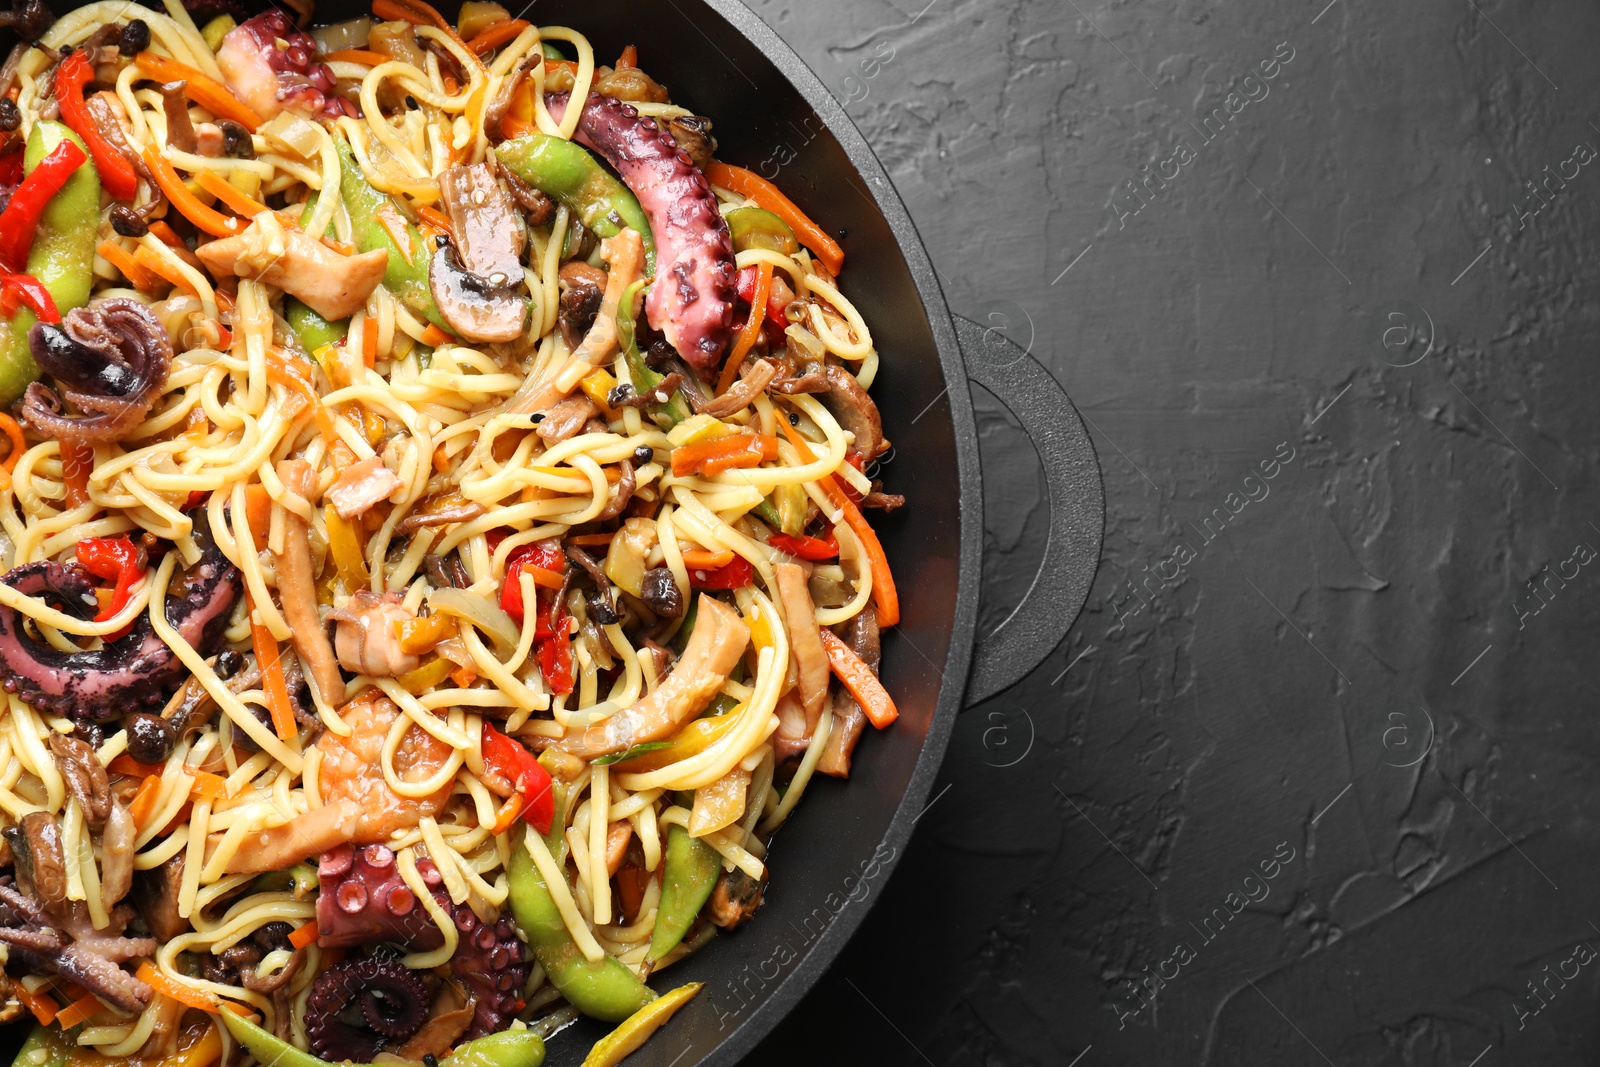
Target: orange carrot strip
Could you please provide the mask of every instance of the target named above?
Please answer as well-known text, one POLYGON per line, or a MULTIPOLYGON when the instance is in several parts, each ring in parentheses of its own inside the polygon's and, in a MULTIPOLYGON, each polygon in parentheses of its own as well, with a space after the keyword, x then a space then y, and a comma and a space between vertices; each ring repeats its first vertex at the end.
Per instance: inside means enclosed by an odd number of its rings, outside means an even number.
POLYGON ((133 760, 131 756, 124 753, 116 757, 107 765, 107 769, 115 773, 133 777, 145 778, 151 776, 160 776, 163 772, 164 768, 162 764, 148 764, 133 760))
POLYGON ((246 487, 245 517, 250 527, 254 550, 259 552, 265 538, 270 520, 271 499, 265 487, 256 482, 246 487))
POLYGON ((101 1009, 102 1005, 97 997, 92 994, 86 993, 58 1013, 55 1020, 63 1031, 70 1029, 87 1020, 101 1009))
POLYGON ((863 661, 840 639, 827 628, 821 627, 819 634, 833 672, 855 699, 874 726, 880 729, 887 727, 898 717, 898 711, 892 698, 868 665, 863 661))
POLYGON ((158 836, 166 837, 173 833, 178 827, 186 824, 192 813, 193 802, 186 800, 166 826, 159 832, 158 836))
POLYGON ((314 918, 291 931, 288 941, 297 949, 303 949, 317 940, 319 932, 318 923, 314 918))
POLYGON ((752 296, 749 318, 736 340, 735 345, 724 366, 717 387, 717 394, 725 393, 738 378, 738 373, 743 360, 761 333, 771 289, 773 264, 763 261, 758 264, 756 282, 752 296))
POLYGON ((226 780, 220 776, 207 772, 197 772, 194 776, 194 782, 191 789, 191 798, 206 799, 214 800, 225 795, 226 791, 226 780))
POLYGON ((136 266, 162 278, 173 286, 191 294, 195 293, 194 288, 190 281, 174 266, 167 260, 153 251, 147 246, 140 244, 133 255, 136 266))
POLYGON ((451 335, 435 325, 430 323, 425 328, 421 339, 422 343, 432 348, 436 348, 453 340, 451 335))
POLYGON ((431 206, 419 206, 416 211, 422 221, 442 233, 448 235, 452 234, 450 223, 445 215, 431 206))
POLYGON ((0 428, 9 440, 12 448, 4 460, 0 465, 8 474, 13 472, 21 455, 26 449, 26 443, 20 426, 15 419, 8 414, 0 413, 0 428))
POLYGON ((136 977, 150 986, 157 992, 181 1003, 205 1012, 211 1013, 217 1011, 217 1002, 213 997, 185 983, 174 980, 161 973, 148 959, 136 970, 136 977))
POLYGON ((144 778, 129 807, 129 813, 137 829, 142 830, 145 823, 153 812, 161 788, 161 778, 155 774, 144 778))
POLYGON ((712 183, 752 199, 761 207, 779 216, 796 234, 800 242, 817 255, 831 275, 837 276, 842 268, 844 256, 842 248, 806 215, 773 184, 752 171, 720 162, 713 162, 707 170, 707 176, 712 183))
POLYGON ((371 370, 375 365, 378 340, 378 324, 376 319, 370 314, 364 317, 362 339, 362 356, 366 367, 371 370))
POLYGON ((469 50, 480 56, 512 40, 531 24, 527 20, 516 18, 499 21, 486 27, 471 39, 468 43, 469 50))
POLYGON ((41 1025, 48 1026, 54 1021, 58 1014, 59 1009, 53 998, 43 993, 30 993, 19 983, 15 983, 12 994, 27 1007, 41 1025))
POLYGON ((732 562, 735 554, 730 550, 714 551, 699 549, 689 549, 681 553, 686 568, 690 570, 711 570, 720 568, 732 562))
POLYGON ((369 50, 352 48, 338 50, 324 54, 321 58, 325 61, 344 61, 374 67, 390 61, 391 57, 369 50))
POLYGON ((152 146, 145 149, 143 156, 146 165, 158 186, 176 208, 200 229, 215 236, 232 236, 242 231, 244 225, 239 219, 223 215, 200 202, 189 190, 172 165, 160 156, 152 146))
POLYGON ((158 279, 137 263, 135 258, 114 242, 107 239, 98 246, 97 252, 125 276, 129 282, 139 289, 146 290, 154 288, 158 279))
POLYGON ((59 445, 66 492, 66 504, 70 509, 88 502, 88 481, 94 465, 94 451, 91 446, 62 440, 59 445))
POLYGON ((238 122, 253 133, 259 128, 263 121, 261 117, 227 88, 196 69, 172 59, 144 51, 136 54, 135 61, 140 70, 161 82, 184 81, 186 85, 185 93, 191 100, 210 111, 217 117, 238 122))
POLYGON ((565 540, 569 543, 581 546, 588 546, 609 545, 616 534, 609 532, 592 533, 570 536, 565 540))
POLYGON ((181 248, 187 251, 187 247, 183 241, 165 220, 156 220, 148 224, 149 230, 163 243, 170 247, 177 249, 181 248))
MULTIPOLYGON (((860 540, 867 554, 873 577, 872 597, 877 610, 879 626, 892 626, 898 623, 900 615, 897 591, 887 557, 875 532, 854 502, 848 497, 832 475, 826 475, 818 480, 834 504, 843 514, 847 523, 860 540)), ((777 424, 794 446, 803 462, 811 462, 816 458, 808 443, 790 425, 786 418, 778 418, 777 424)))
POLYGON ((450 672, 449 676, 458 688, 468 688, 478 677, 477 673, 466 667, 458 666, 450 672))
POLYGON ((421 25, 431 24, 442 31, 464 50, 471 54, 480 68, 486 70, 484 64, 459 36, 453 25, 434 8, 422 0, 374 0, 373 13, 387 20, 402 20, 421 25))
POLYGON ((519 794, 514 794, 505 801, 497 812, 496 821, 492 833, 497 836, 504 833, 511 828, 522 813, 525 803, 525 798, 519 794))
POLYGON ((525 562, 522 562, 522 573, 526 573, 531 576, 536 586, 551 589, 560 589, 565 579, 560 573, 525 562))
POLYGON ((262 670, 269 710, 275 731, 280 740, 289 741, 297 735, 298 729, 291 707, 281 661, 278 643, 265 626, 252 620, 251 624, 252 638, 257 661, 262 670))
POLYGON ((208 171, 201 171, 196 174, 196 180, 199 185, 236 213, 248 217, 252 217, 267 210, 266 206, 253 199, 214 172, 208 171))
POLYGON ((615 65, 615 69, 622 69, 633 68, 637 66, 637 50, 635 45, 629 44, 624 48, 615 65))
POLYGON ((356 245, 338 240, 330 236, 324 236, 320 241, 325 246, 341 255, 351 256, 356 255, 358 250, 356 245))
POLYGON ((776 459, 776 438, 769 435, 744 432, 733 434, 681 446, 672 450, 672 469, 675 476, 681 477, 702 473, 709 477, 730 469, 755 467, 765 460, 776 459))
POLYGON ((286 359, 281 348, 273 345, 268 351, 267 366, 269 379, 285 386, 298 394, 301 400, 311 407, 320 432, 330 446, 339 440, 329 413, 309 380, 309 367, 304 368, 304 378, 301 373, 299 362, 286 359))

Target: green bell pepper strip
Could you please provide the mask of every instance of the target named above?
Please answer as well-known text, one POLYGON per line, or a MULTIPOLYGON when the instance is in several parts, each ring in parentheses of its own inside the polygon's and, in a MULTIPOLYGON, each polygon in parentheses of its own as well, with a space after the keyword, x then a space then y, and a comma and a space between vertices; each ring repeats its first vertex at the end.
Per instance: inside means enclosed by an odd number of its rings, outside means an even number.
MULTIPOLYGON (((619 346, 623 353, 635 391, 641 395, 650 393, 665 377, 650 369, 637 345, 635 321, 632 311, 638 291, 648 283, 641 279, 631 284, 624 292, 617 314, 619 346)), ((668 429, 689 418, 691 414, 687 402, 680 391, 675 391, 667 403, 654 409, 663 429, 668 429)))
MULTIPOLYGON (((627 967, 609 955, 596 962, 589 961, 574 942, 542 874, 523 840, 514 838, 507 870, 511 912, 551 983, 578 1011, 604 1021, 621 1022, 657 996, 627 967)), ((558 844, 564 821, 560 816, 567 798, 558 791, 556 815, 550 832, 558 844)))
MULTIPOLYGON (((50 200, 40 218, 24 271, 44 285, 62 316, 86 304, 93 281, 92 268, 99 218, 100 181, 92 160, 85 160, 50 200)), ((10 320, 0 324, 0 407, 9 405, 41 374, 28 349, 28 332, 37 319, 29 309, 21 307, 10 320)), ((50 121, 35 122, 25 149, 24 170, 29 174, 66 137, 82 148, 83 141, 63 124, 50 121)))
POLYGON ((647 277, 655 272, 655 245, 647 216, 634 194, 581 145, 549 135, 534 133, 502 143, 495 150, 499 162, 509 168, 517 177, 562 203, 582 224, 602 238, 614 236, 626 227, 642 234, 647 277))
POLYGON ((288 297, 285 301, 284 316, 307 352, 314 355, 323 346, 341 341, 348 335, 349 319, 329 322, 296 298, 288 297))
POLYGON ((793 230, 776 214, 758 207, 745 207, 730 212, 726 220, 729 227, 733 245, 736 252, 755 248, 771 250, 785 255, 793 255, 798 251, 799 245, 793 230))
POLYGON ((448 329, 433 298, 429 283, 429 270, 432 254, 431 243, 422 236, 415 224, 405 218, 393 198, 369 185, 347 141, 340 136, 335 141, 341 160, 340 192, 352 224, 352 234, 360 254, 381 248, 390 252, 383 283, 411 309, 442 329, 448 329), (404 225, 411 251, 408 257, 379 217, 387 211, 392 223, 404 225))
POLYGON ((669 829, 663 876, 663 883, 657 915, 647 959, 653 963, 664 957, 680 943, 711 895, 721 871, 721 855, 707 843, 691 836, 686 828, 680 825, 672 825, 669 829))

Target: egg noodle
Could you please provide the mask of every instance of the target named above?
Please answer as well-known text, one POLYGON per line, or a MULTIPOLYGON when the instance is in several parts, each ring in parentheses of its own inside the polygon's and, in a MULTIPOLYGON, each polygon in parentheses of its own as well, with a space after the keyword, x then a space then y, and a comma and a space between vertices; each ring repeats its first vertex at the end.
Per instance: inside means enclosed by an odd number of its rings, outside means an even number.
MULTIPOLYGON (((572 941, 588 961, 612 958, 644 978, 705 943, 717 927, 702 918, 663 959, 647 960, 660 908, 669 828, 685 826, 733 872, 763 883, 768 843, 813 780, 849 695, 837 680, 800 746, 784 750, 777 731, 817 644, 884 601, 881 551, 854 504, 876 488, 855 464, 863 444, 821 391, 757 392, 741 409, 713 417, 618 401, 617 384, 639 383, 623 349, 643 323, 644 285, 630 286, 617 318, 624 344, 597 369, 581 363, 561 327, 566 261, 606 269, 629 231, 596 243, 563 202, 548 221, 529 226, 522 264, 527 321, 520 340, 479 344, 441 330, 384 283, 350 316, 343 340, 308 352, 286 320, 285 293, 266 280, 214 276, 170 226, 130 237, 111 227, 104 193, 91 302, 121 296, 147 304, 174 342, 170 369, 148 416, 119 440, 94 444, 92 469, 74 493, 70 443, 26 428, 0 500, 4 568, 72 559, 81 541, 125 537, 148 551, 150 563, 114 614, 96 621, 0 582, 0 606, 24 615, 42 643, 70 656, 147 619, 189 676, 178 698, 216 705, 155 767, 130 758, 130 729, 39 710, 10 692, 0 719, 0 823, 48 812, 58 824, 67 898, 98 930, 111 923, 127 884, 50 748, 50 735, 89 737, 118 807, 134 810, 133 879, 182 866, 173 904, 186 929, 125 966, 155 990, 142 1013, 94 1002, 76 1011, 76 1042, 111 1057, 174 1056, 203 1067, 229 1042, 222 1027, 190 1010, 232 1006, 305 1049, 307 1004, 319 973, 355 950, 321 948, 315 936, 256 954, 251 984, 194 963, 244 944, 270 923, 315 935, 316 894, 273 873, 316 860, 347 797, 375 829, 355 844, 382 843, 440 935, 402 958, 416 972, 445 967, 463 936, 422 875, 429 860, 450 899, 490 922, 507 911, 512 850, 528 848, 572 941), (751 635, 734 669, 701 704, 718 721, 690 745, 684 729, 619 762, 572 756, 568 747, 658 692, 700 597, 715 595, 751 635), (313 663, 287 663, 299 647, 284 560, 306 550, 321 612, 347 608, 362 589, 411 624, 443 621, 400 671, 351 671, 341 638, 342 691, 326 691, 313 663), (485 761, 489 726, 544 758, 562 797, 549 835, 506 826, 506 777, 485 761), (240 593, 211 649, 169 619, 169 604, 211 543, 239 572, 240 593), (540 436, 541 413, 517 410, 526 382, 580 381, 597 411, 572 435, 540 436), (577 567, 517 566, 531 546, 583 547, 618 585, 614 613, 598 612, 577 567), (674 473, 675 451, 734 433, 769 443, 759 464, 674 473), (801 633, 778 570, 797 561, 771 541, 785 531, 790 541, 832 539, 837 551, 802 564, 812 592, 801 633), (367 460, 394 475, 379 505, 346 519, 325 494, 367 460), (628 586, 629 567, 667 572, 684 611, 675 616, 628 586), (570 641, 570 685, 554 684, 541 625, 565 628, 570 641), (285 667, 305 706, 284 731, 272 688, 285 667), (746 566, 747 581, 708 585, 706 575, 746 566), (295 966, 281 996, 252 988, 295 966), (616 878, 620 838, 632 889, 616 878), (606 510, 631 481, 626 509, 606 510), (219 648, 245 661, 224 671, 219 648)), ((416 22, 421 62, 325 57, 348 108, 331 118, 285 110, 255 131, 246 155, 184 152, 169 141, 168 100, 137 64, 111 65, 128 150, 159 155, 196 192, 210 173, 250 200, 346 252, 371 220, 352 217, 340 193, 341 141, 372 188, 393 198, 411 220, 440 201, 440 173, 495 159, 484 110, 519 73, 531 87, 528 132, 573 140, 582 108, 554 117, 545 97, 555 81, 578 102, 613 72, 575 29, 524 25, 480 57, 451 26, 416 22)), ((843 370, 865 390, 879 367, 868 325, 811 248, 740 246, 734 264, 790 303, 753 352, 843 370)), ((223 83, 216 51, 178 0, 159 8, 102 0, 59 17, 14 68, 21 137, 56 115, 51 83, 58 56, 111 24, 144 23, 150 50, 223 83)), ((551 1031, 574 1016, 541 966, 533 965, 517 1018, 551 1031)), ((83 992, 60 974, 30 972, 13 951, 8 969, 24 1001, 75 1004, 83 992)), ((712 182, 723 217, 766 202, 712 182)), ((635 99, 638 113, 663 123, 691 112, 663 100, 635 99)), ((146 176, 132 208, 159 199, 146 176)), ((220 118, 191 100, 192 124, 220 118)))

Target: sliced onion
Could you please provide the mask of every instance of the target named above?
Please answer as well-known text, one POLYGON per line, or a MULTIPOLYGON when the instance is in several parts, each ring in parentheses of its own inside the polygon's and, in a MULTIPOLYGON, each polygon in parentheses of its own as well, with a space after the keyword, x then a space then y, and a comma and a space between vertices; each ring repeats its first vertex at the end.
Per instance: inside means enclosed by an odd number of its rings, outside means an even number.
POLYGON ((319 53, 324 54, 341 50, 365 48, 369 35, 374 23, 370 17, 363 17, 311 30, 310 35, 317 43, 319 53))
POLYGON ((471 623, 490 637, 505 650, 516 649, 520 638, 520 630, 506 612, 493 602, 464 590, 453 588, 436 589, 427 600, 432 611, 456 616, 471 623))

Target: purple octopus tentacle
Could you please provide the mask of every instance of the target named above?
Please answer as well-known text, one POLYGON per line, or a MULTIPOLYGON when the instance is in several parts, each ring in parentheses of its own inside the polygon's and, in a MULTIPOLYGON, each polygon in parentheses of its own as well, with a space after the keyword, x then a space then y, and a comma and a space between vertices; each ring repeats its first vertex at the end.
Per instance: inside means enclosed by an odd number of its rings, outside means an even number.
MULTIPOLYGON (((578 123, 576 140, 603 156, 637 197, 649 220, 656 247, 656 280, 645 302, 647 319, 685 359, 703 373, 714 369, 724 356, 732 335, 736 269, 731 237, 705 175, 667 133, 627 103, 591 91, 578 123)), ((558 122, 568 102, 566 93, 548 95, 547 107, 558 122)))
MULTIPOLYGON (((129 712, 163 705, 187 674, 187 669, 154 630, 147 615, 141 615, 124 636, 90 651, 62 652, 29 635, 19 611, 0 603, 0 685, 42 711, 61 715, 72 714, 104 723, 129 712)), ((202 513, 194 513, 195 541, 203 549, 200 561, 171 584, 166 604, 166 617, 189 645, 210 656, 224 629, 238 591, 239 572, 212 542, 202 513)), ((0 580, 25 595, 47 597, 69 612, 90 618, 96 605, 91 579, 81 565, 39 562, 12 569, 0 580)))
MULTIPOLYGON (((377 844, 359 848, 346 844, 323 854, 319 866, 320 889, 317 906, 318 940, 321 947, 349 947, 396 941, 410 949, 427 950, 443 944, 443 936, 400 875, 393 850, 377 844)), ((443 886, 443 879, 432 860, 420 860, 417 870, 437 902, 453 920, 460 939, 451 963, 453 976, 475 997, 474 1019, 462 1039, 467 1040, 503 1029, 523 1006, 522 993, 532 969, 527 952, 509 917, 485 924, 467 904, 454 905, 443 886)))
POLYGON ((429 1014, 429 997, 423 980, 394 958, 369 956, 336 964, 318 975, 307 998, 304 1023, 312 1053, 331 1062, 346 1061, 368 1063, 389 1042, 405 1040, 422 1027, 429 1014), (359 1026, 340 1018, 354 1005, 367 1025, 359 1026))

